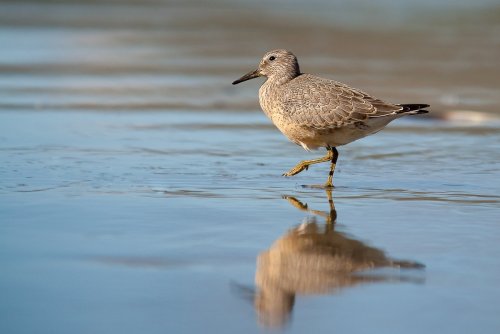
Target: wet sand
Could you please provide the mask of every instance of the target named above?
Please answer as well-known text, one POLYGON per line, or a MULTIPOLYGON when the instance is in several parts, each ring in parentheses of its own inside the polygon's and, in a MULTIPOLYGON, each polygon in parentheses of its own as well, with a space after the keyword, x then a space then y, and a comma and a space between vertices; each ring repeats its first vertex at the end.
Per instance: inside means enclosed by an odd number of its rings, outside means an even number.
POLYGON ((264 17, 255 18, 255 3, 217 4, 201 10, 197 3, 109 2, 88 4, 45 2, 36 4, 0 3, 1 44, 0 63, 0 282, 0 333, 117 333, 254 333, 269 327, 281 327, 287 333, 321 332, 380 333, 496 333, 500 327, 499 246, 500 189, 498 95, 499 22, 495 7, 441 8, 411 7, 411 16, 401 7, 390 10, 391 19, 384 20, 384 10, 363 21, 356 6, 346 8, 320 3, 310 8, 289 5, 285 9, 267 5, 264 17), (382 132, 339 149, 340 157, 331 204, 324 190, 313 186, 325 182, 328 166, 318 165, 290 179, 280 175, 300 160, 322 154, 306 152, 286 140, 258 109, 256 81, 235 89, 230 82, 255 66, 265 49, 287 46, 299 55, 303 70, 347 82, 388 100, 404 102, 426 102, 433 105, 431 117, 399 119, 382 132), (387 258, 422 263, 426 269, 401 269, 379 265, 387 258), (350 261, 346 254, 362 253, 364 261, 350 261), (262 265, 279 259, 281 265, 262 265), (333 44, 320 43, 331 36, 333 44))

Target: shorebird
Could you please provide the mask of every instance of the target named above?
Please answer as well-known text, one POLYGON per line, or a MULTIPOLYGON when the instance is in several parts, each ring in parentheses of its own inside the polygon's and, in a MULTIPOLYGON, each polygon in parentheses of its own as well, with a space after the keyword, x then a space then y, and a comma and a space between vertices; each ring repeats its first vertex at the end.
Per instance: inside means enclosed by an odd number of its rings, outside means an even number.
POLYGON ((307 151, 325 147, 328 153, 323 157, 310 160, 304 160, 282 175, 289 177, 308 169, 310 165, 325 162, 331 161, 330 171, 325 187, 333 187, 332 181, 339 153, 336 148, 380 131, 392 121, 403 116, 427 113, 428 104, 392 104, 371 96, 360 90, 339 82, 300 72, 299 65, 296 57, 292 52, 282 49, 277 49, 266 53, 260 62, 259 67, 234 81, 233 85, 258 77, 265 76, 266 80, 259 89, 259 101, 262 109, 280 131, 291 141, 301 146, 307 151))

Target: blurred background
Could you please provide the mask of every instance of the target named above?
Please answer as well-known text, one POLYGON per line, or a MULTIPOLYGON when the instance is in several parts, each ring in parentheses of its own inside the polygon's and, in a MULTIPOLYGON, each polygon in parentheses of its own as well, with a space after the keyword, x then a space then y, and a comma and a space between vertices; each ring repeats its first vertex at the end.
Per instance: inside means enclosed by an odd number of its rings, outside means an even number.
POLYGON ((496 0, 462 1, 320 1, 209 1, 172 1, 150 0, 56 1, 3 1, 0 5, 1 42, 0 67, 0 110, 52 109, 61 110, 221 110, 258 110, 255 89, 234 89, 228 84, 235 78, 255 67, 263 54, 270 49, 285 48, 292 50, 298 56, 302 71, 321 75, 351 84, 384 99, 401 103, 422 102, 429 103, 437 113, 455 110, 498 112, 500 81, 500 6, 496 0))
POLYGON ((267 327, 278 327, 288 333, 346 332, 351 333, 500 333, 500 257, 500 194, 500 4, 498 0, 383 0, 379 1, 209 0, 164 1, 160 0, 33 0, 0 1, 0 333, 256 333, 267 327), (431 114, 397 120, 380 133, 340 148, 333 195, 314 185, 325 182, 328 166, 319 165, 290 179, 280 175, 301 160, 324 154, 304 151, 284 138, 261 112, 258 103, 259 78, 234 87, 231 82, 256 67, 266 50, 286 47, 297 55, 302 71, 341 81, 385 100, 397 103, 429 103, 431 114), (353 270, 391 264, 392 258, 425 265, 426 269, 408 273, 396 268, 380 268, 381 272, 350 276, 353 270), (337 253, 346 255, 339 265, 337 253))

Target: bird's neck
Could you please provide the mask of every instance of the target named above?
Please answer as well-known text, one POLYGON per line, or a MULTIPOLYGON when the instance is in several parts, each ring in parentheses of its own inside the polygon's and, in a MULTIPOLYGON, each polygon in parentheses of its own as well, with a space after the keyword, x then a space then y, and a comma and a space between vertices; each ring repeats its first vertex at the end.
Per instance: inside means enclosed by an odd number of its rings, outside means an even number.
POLYGON ((282 74, 278 74, 268 77, 268 79, 266 83, 270 85, 277 85, 277 86, 285 84, 297 77, 302 73, 289 72, 291 73, 282 74))

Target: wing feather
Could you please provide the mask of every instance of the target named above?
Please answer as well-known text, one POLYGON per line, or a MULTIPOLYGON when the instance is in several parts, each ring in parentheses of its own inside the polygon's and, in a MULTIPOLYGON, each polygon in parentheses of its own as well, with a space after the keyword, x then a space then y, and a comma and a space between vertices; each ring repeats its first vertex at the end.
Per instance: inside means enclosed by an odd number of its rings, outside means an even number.
POLYGON ((374 98, 361 91, 339 82, 306 74, 303 74, 289 82, 285 88, 281 101, 283 109, 283 116, 289 119, 296 124, 316 128, 334 128, 346 126, 354 123, 366 121, 370 118, 393 116, 404 110, 402 106, 387 103, 379 99, 374 98))

